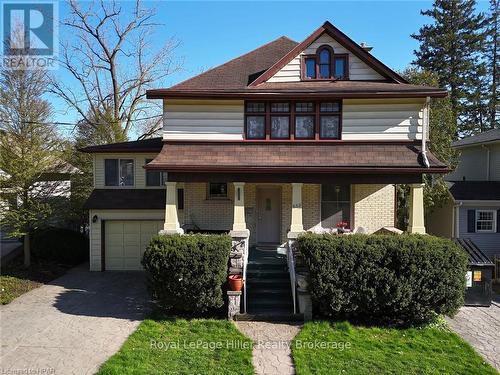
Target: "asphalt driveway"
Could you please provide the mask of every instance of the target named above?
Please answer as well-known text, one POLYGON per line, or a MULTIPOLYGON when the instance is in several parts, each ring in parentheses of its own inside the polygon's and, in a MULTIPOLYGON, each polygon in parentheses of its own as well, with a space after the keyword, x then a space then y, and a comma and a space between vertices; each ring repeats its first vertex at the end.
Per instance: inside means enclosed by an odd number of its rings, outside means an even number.
POLYGON ((148 311, 148 299, 142 272, 88 272, 85 267, 78 267, 71 270, 64 276, 48 284, 27 293, 5 306, 0 306, 0 333, 1 341, 0 364, 0 373, 73 374, 94 374, 102 363, 117 351, 126 339, 136 328, 148 311))

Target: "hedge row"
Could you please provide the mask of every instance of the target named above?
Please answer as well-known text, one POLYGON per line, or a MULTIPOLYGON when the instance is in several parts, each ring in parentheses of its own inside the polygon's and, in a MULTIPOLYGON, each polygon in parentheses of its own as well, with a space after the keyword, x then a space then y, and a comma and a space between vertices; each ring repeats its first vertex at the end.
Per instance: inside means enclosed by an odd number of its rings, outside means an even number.
POLYGON ((454 314, 463 303, 467 258, 463 250, 450 240, 424 235, 346 235, 342 236, 307 234, 298 238, 300 251, 310 274, 310 289, 316 314, 336 319, 345 319, 372 323, 409 324, 418 324, 427 322, 434 318, 436 314, 454 314))
POLYGON ((31 246, 32 255, 37 259, 49 260, 71 265, 76 265, 89 260, 89 242, 87 237, 83 234, 72 230, 60 228, 46 228, 46 229, 34 231, 31 246))
POLYGON ((148 276, 148 286, 154 297, 163 308, 171 311, 197 314, 212 311, 222 306, 224 302, 222 287, 227 277, 228 264, 231 247, 231 237, 226 235, 213 235, 193 234, 191 235, 160 235, 153 238, 144 254, 142 262, 148 276))

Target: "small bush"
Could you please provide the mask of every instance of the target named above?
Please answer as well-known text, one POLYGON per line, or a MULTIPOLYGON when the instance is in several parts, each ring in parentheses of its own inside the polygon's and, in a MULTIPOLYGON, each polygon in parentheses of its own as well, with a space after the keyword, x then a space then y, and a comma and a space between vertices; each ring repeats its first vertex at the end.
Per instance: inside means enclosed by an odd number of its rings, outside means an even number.
POLYGON ((467 257, 463 250, 452 241, 424 235, 402 235, 398 236, 386 235, 346 235, 342 236, 307 234, 298 238, 300 251, 310 274, 310 289, 316 312, 320 315, 338 319, 347 319, 372 323, 409 324, 419 324, 430 321, 438 314, 454 314, 463 303, 467 257))
POLYGON ((231 247, 231 237, 224 235, 210 235, 195 234, 191 235, 160 235, 153 238, 144 254, 142 263, 148 274, 148 285, 154 297, 164 309, 196 314, 214 310, 221 307, 224 303, 222 287, 227 277, 228 264, 231 247))
POLYGON ((89 256, 89 247, 88 238, 84 235, 78 232, 72 230, 60 228, 48 228, 33 233, 31 245, 31 250, 34 257, 38 259, 53 261, 70 265, 76 265, 88 260, 89 256))

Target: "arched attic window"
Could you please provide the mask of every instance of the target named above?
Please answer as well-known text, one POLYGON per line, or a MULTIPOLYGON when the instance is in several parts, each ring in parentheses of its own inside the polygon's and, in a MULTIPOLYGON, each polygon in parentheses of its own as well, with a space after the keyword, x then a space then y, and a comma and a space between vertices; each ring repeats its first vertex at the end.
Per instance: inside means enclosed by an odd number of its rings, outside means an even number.
POLYGON ((322 45, 316 50, 316 54, 306 55, 303 57, 302 80, 314 80, 316 79, 323 80, 339 79, 342 80, 348 79, 348 54, 335 54, 333 48, 328 45, 322 45))

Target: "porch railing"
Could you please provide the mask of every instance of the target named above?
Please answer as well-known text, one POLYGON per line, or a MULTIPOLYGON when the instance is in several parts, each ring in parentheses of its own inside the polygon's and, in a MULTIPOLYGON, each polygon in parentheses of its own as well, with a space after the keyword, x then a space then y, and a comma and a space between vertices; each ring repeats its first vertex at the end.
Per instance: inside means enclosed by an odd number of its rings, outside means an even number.
POLYGON ((296 314, 296 290, 295 286, 296 284, 295 263, 292 240, 288 240, 287 253, 287 263, 290 276, 291 289, 292 293, 293 309, 293 313, 296 314))
POLYGON ((246 277, 248 260, 249 252, 249 242, 247 238, 244 242, 245 242, 244 248, 243 267, 243 312, 246 313, 247 311, 247 282, 246 277))

